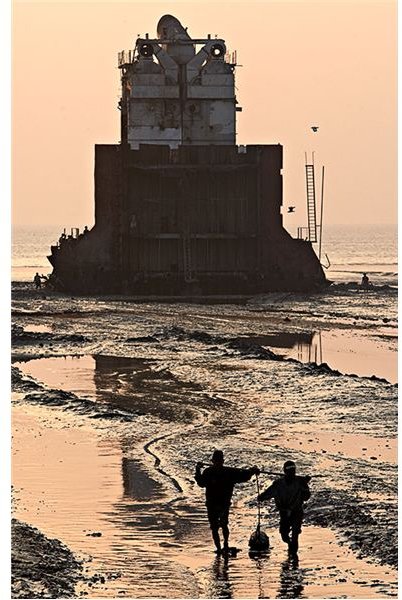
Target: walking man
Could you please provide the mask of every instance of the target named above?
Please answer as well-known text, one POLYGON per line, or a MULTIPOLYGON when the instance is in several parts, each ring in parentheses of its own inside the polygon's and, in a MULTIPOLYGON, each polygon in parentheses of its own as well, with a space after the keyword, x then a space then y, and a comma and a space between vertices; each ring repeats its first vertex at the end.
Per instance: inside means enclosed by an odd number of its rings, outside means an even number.
POLYGON ((197 463, 196 467, 195 478, 198 485, 206 488, 206 504, 208 517, 213 539, 216 549, 218 555, 229 553, 229 512, 234 486, 235 484, 248 481, 255 474, 259 474, 259 469, 255 466, 249 469, 243 469, 227 467, 224 466, 224 453, 220 450, 214 450, 212 457, 212 466, 207 467, 202 473, 203 463, 197 463), (222 529, 223 541, 223 548, 222 548, 218 529, 222 529))
POLYGON ((301 527, 304 514, 303 511, 303 503, 309 499, 311 494, 308 485, 310 478, 309 476, 303 477, 296 475, 296 464, 292 461, 286 461, 283 468, 284 472, 284 476, 277 479, 263 492, 259 495, 258 499, 262 501, 274 498, 276 506, 280 514, 279 532, 283 541, 288 544, 289 553, 294 556, 297 556, 298 546, 298 538, 301 532, 301 527), (290 531, 292 534, 290 538, 290 531))

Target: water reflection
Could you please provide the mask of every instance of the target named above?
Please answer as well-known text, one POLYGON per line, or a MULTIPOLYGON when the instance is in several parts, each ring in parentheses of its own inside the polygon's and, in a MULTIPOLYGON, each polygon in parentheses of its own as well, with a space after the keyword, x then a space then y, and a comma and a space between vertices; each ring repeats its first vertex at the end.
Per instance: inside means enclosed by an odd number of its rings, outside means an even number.
POLYGON ((146 501, 154 499, 158 495, 160 494, 162 487, 158 482, 148 476, 147 472, 144 472, 138 460, 122 457, 122 474, 124 494, 124 498, 131 498, 138 501, 146 501))
POLYGON ((282 563, 280 577, 280 587, 278 591, 277 598, 298 598, 302 597, 304 587, 303 582, 303 571, 299 567, 298 559, 291 559, 289 558, 282 563))
POLYGON ((146 413, 167 421, 193 422, 194 414, 192 408, 183 402, 183 394, 189 390, 199 389, 196 384, 179 380, 166 368, 160 368, 158 361, 141 358, 99 355, 92 355, 95 361, 93 379, 96 389, 96 397, 99 402, 108 402, 120 410, 146 413), (159 402, 154 402, 157 397, 159 402))
POLYGON ((249 338, 247 338, 278 353, 290 358, 294 358, 303 363, 315 363, 319 364, 326 363, 334 370, 338 370, 342 373, 349 374, 355 373, 359 376, 370 376, 374 374, 379 377, 385 377, 389 382, 397 383, 397 355, 392 348, 379 344, 377 339, 362 335, 348 335, 346 346, 344 333, 333 330, 317 330, 319 331, 291 333, 288 332, 249 338))
POLYGON ((310 345, 315 334, 312 332, 276 332, 278 333, 258 336, 247 336, 247 341, 263 346, 271 346, 275 348, 292 349, 299 344, 310 345))
POLYGON ((264 570, 267 566, 270 550, 268 550, 263 556, 249 554, 250 557, 255 563, 257 571, 258 595, 258 599, 263 599, 268 597, 264 591, 264 587, 263 580, 264 570))
POLYGON ((229 561, 228 557, 217 557, 212 565, 212 577, 210 594, 212 598, 233 598, 233 589, 229 579, 229 561))
POLYGON ((320 365, 323 361, 322 344, 322 338, 321 331, 317 332, 318 333, 311 334, 311 339, 307 341, 303 340, 297 340, 297 359, 302 362, 307 363, 314 362, 320 365))
POLYGON ((311 362, 322 363, 322 344, 321 331, 317 332, 280 332, 273 334, 247 337, 248 341, 262 346, 284 351, 285 356, 296 358, 302 362, 311 362))

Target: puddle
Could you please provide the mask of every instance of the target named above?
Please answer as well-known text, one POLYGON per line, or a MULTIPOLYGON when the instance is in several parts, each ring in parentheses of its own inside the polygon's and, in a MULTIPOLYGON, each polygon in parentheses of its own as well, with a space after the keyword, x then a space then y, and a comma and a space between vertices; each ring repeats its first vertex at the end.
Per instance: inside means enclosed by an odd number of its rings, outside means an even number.
POLYGON ((314 362, 318 364, 326 363, 333 369, 346 374, 354 374, 367 377, 374 375, 385 378, 392 383, 396 383, 398 378, 397 357, 396 352, 392 349, 372 338, 365 336, 351 335, 340 330, 332 330, 307 333, 280 333, 273 335, 255 336, 247 337, 248 340, 269 348, 287 357, 293 358, 305 363, 314 362))
POLYGON ((44 383, 47 387, 75 393, 78 396, 92 399, 96 399, 96 387, 94 379, 95 359, 90 355, 85 356, 72 356, 49 358, 34 359, 27 362, 19 363, 14 364, 25 373, 42 383, 44 383))
MULTIPOLYGON (((320 431, 314 430, 301 432, 298 430, 293 431, 289 427, 286 432, 286 436, 279 436, 275 437, 283 446, 289 448, 306 452, 314 452, 318 454, 324 452, 331 456, 338 455, 349 458, 385 462, 392 464, 397 464, 397 440, 393 438, 372 437, 355 433, 346 434, 333 431, 320 431)), ((272 440, 272 433, 268 438, 272 440)))
POLYGON ((179 381, 165 368, 159 366, 158 362, 146 359, 98 355, 83 355, 33 359, 22 363, 13 363, 26 374, 34 378, 48 387, 74 393, 80 397, 111 405, 119 410, 138 413, 145 412, 166 420, 188 422, 194 417, 193 411, 181 402, 182 395, 194 390, 194 385, 179 381))
POLYGON ((31 333, 52 333, 53 331, 52 327, 47 325, 37 324, 38 325, 33 324, 29 324, 24 327, 24 332, 31 333))
POLYGON ((315 333, 299 332, 301 333, 286 332, 281 333, 265 335, 247 336, 247 341, 263 346, 271 347, 289 350, 293 350, 296 346, 303 345, 308 346, 312 344, 315 333))
POLYGON ((166 598, 261 598, 265 597, 320 598, 371 598, 397 595, 395 574, 392 569, 357 559, 347 547, 339 544, 332 530, 313 527, 303 528, 298 566, 289 562, 274 523, 265 523, 273 545, 267 559, 251 560, 247 552, 247 540, 255 525, 255 511, 239 498, 234 504, 231 525, 231 541, 241 549, 237 558, 226 560, 214 558, 201 492, 186 485, 183 494, 175 494, 168 482, 158 481, 152 461, 133 443, 133 425, 121 424, 104 431, 90 427, 85 420, 65 414, 58 410, 17 404, 13 409, 13 482, 16 492, 15 516, 37 527, 50 537, 59 538, 75 552, 93 558, 87 565, 88 573, 99 572, 105 574, 106 582, 80 587, 91 598, 141 597, 166 598), (127 448, 137 455, 127 459, 124 453, 127 448))
POLYGON ((123 494, 125 498, 131 498, 137 501, 149 501, 155 498, 155 496, 160 496, 162 492, 162 486, 157 482, 151 479, 147 474, 143 472, 139 461, 123 457, 122 460, 122 470, 123 494))

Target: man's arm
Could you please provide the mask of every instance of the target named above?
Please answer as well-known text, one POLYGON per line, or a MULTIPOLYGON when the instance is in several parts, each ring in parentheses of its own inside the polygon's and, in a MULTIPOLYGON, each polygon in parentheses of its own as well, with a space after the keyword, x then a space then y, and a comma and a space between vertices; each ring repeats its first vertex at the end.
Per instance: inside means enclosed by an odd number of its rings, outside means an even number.
POLYGON ((308 500, 310 498, 311 494, 308 484, 309 480, 310 482, 310 478, 311 477, 307 476, 302 479, 302 496, 303 502, 308 500))
POLYGON ((254 466, 249 469, 243 469, 233 468, 231 471, 232 479, 234 483, 241 483, 249 481, 252 476, 254 475, 258 475, 261 471, 255 466, 254 466))
POLYGON ((267 489, 258 496, 258 500, 260 501, 264 501, 275 497, 275 494, 276 482, 273 482, 267 489))
POLYGON ((201 473, 201 469, 203 465, 203 463, 198 463, 196 464, 195 475, 195 480, 197 484, 201 487, 205 487, 206 485, 206 481, 203 473, 201 473))

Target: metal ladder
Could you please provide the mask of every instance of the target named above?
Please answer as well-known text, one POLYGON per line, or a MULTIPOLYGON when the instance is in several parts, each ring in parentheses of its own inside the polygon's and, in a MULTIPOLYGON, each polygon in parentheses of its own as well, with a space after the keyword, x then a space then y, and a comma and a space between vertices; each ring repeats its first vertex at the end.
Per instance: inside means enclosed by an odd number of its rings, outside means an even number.
POLYGON ((307 200, 307 210, 308 222, 309 240, 311 242, 317 242, 317 233, 316 210, 315 183, 314 164, 305 164, 306 172, 307 200))

